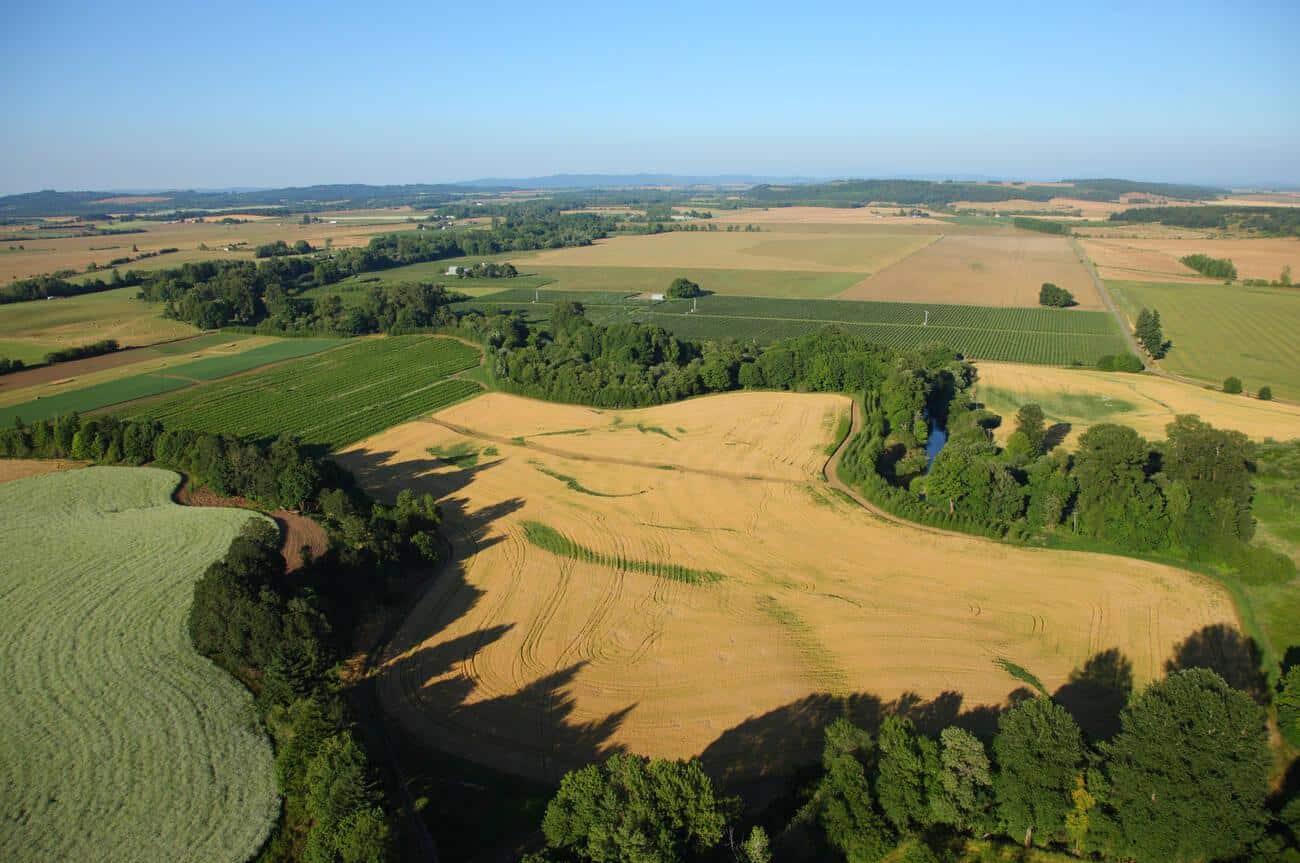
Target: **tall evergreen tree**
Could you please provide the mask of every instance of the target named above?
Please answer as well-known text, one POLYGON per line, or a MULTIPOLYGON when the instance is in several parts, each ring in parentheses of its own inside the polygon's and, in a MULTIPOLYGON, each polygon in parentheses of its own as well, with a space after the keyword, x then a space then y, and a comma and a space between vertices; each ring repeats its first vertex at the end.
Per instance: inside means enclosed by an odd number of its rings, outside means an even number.
POLYGON ((1009 835, 1022 840, 1027 847, 1036 839, 1045 842, 1062 837, 1067 813, 1072 805, 1070 794, 1075 787, 1085 757, 1081 732, 1070 714, 1047 697, 1035 697, 1021 703, 1001 717, 993 746, 998 769, 994 781, 998 813, 1009 835))
POLYGON ((877 741, 878 757, 876 781, 876 792, 881 810, 898 831, 903 833, 926 826, 930 821, 927 793, 937 771, 937 750, 933 741, 918 734, 910 719, 890 716, 884 720, 877 741))

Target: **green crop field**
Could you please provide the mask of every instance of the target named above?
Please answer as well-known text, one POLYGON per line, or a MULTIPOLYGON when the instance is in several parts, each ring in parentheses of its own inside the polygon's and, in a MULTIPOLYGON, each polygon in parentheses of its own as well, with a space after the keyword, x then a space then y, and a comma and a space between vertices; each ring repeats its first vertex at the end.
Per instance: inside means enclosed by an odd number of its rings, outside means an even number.
POLYGON ((630 293, 664 293, 675 278, 682 276, 696 282, 705 290, 716 294, 763 297, 825 298, 840 293, 866 278, 867 274, 859 272, 817 272, 752 269, 719 269, 684 267, 528 266, 526 272, 545 276, 555 290, 572 291, 622 291, 630 293))
POLYGON ((714 296, 699 298, 696 312, 691 312, 691 300, 678 300, 652 304, 616 292, 590 293, 542 290, 540 302, 532 302, 533 292, 506 291, 458 304, 464 308, 523 310, 533 320, 545 319, 553 303, 574 300, 585 303, 589 318, 599 323, 633 320, 659 325, 687 339, 732 339, 764 343, 813 331, 832 324, 891 347, 905 348, 928 342, 942 342, 972 358, 1061 365, 1094 363, 1099 356, 1123 352, 1126 347, 1111 315, 1089 311, 932 304, 714 296))
POLYGON ((1169 371, 1219 384, 1228 376, 1239 376, 1248 392, 1254 392, 1262 385, 1270 385, 1275 396, 1300 401, 1300 335, 1300 291, 1295 288, 1274 288, 1216 284, 1181 284, 1108 281, 1106 286, 1132 321, 1144 306, 1160 312, 1165 337, 1173 342, 1170 351, 1160 364, 1169 371))
POLYGON ((258 373, 194 389, 141 408, 135 415, 157 418, 170 427, 269 437, 287 432, 300 436, 305 442, 335 448, 360 440, 391 426, 460 401, 481 391, 479 383, 447 376, 479 365, 479 351, 453 339, 424 336, 404 336, 372 339, 357 339, 334 351, 258 373))
POLYGON ((12 423, 16 417, 28 422, 46 419, 72 412, 87 412, 138 399, 156 396, 193 386, 197 382, 207 381, 251 370, 267 364, 304 356, 341 344, 339 339, 284 339, 231 355, 207 357, 169 367, 165 371, 140 373, 0 408, 0 423, 12 423))
POLYGON ((237 682, 192 649, 185 624, 194 582, 205 566, 220 557, 251 515, 239 509, 181 507, 170 500, 178 475, 155 469, 97 467, 0 484, 0 613, 6 621, 0 643, 0 732, 5 744, 0 763, 0 857, 8 861, 95 860, 246 861, 258 851, 277 817, 279 806, 270 745, 258 723, 250 695, 237 682))

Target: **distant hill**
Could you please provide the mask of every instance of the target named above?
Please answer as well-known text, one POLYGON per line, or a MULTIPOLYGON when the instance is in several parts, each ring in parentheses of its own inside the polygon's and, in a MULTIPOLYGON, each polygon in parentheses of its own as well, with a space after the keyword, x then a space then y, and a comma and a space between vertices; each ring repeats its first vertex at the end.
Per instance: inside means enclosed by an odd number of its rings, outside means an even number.
POLYGON ((1009 186, 998 183, 940 182, 892 179, 888 180, 843 180, 807 185, 760 184, 746 191, 742 197, 758 205, 780 206, 799 205, 850 207, 864 206, 872 202, 884 202, 912 206, 944 206, 957 201, 970 201, 987 203, 1018 199, 1045 201, 1058 197, 1114 202, 1127 193, 1142 193, 1183 200, 1212 200, 1226 194, 1226 190, 1202 186, 1144 182, 1114 179, 1066 180, 1074 185, 1068 188, 1044 185, 1009 186))
POLYGON ((794 177, 767 177, 739 174, 717 175, 683 175, 660 173, 636 173, 632 174, 560 174, 522 178, 491 178, 466 181, 456 185, 474 188, 489 187, 508 187, 522 189, 581 189, 657 186, 689 187, 694 186, 751 186, 762 183, 806 184, 818 182, 818 178, 794 177))

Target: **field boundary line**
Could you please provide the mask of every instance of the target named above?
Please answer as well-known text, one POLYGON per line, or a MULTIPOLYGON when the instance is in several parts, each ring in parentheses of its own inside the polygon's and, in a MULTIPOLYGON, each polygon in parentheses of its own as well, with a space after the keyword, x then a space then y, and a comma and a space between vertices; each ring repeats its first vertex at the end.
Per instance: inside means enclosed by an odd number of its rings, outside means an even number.
POLYGON ((838 293, 825 299, 847 299, 851 301, 859 301, 844 296, 847 292, 867 283, 877 276, 901 264, 917 254, 935 245, 948 236, 947 232, 934 235, 932 239, 896 260, 889 263, 874 272, 868 273, 864 278, 838 293))

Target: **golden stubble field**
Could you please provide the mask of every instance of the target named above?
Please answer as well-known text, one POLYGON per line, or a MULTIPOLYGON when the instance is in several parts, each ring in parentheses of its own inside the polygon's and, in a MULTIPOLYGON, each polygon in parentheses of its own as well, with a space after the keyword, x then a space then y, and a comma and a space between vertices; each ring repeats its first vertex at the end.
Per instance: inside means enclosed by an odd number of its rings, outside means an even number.
POLYGON ((444 508, 458 558, 419 601, 375 663, 379 698, 404 728, 431 744, 498 768, 547 779, 618 747, 669 758, 700 754, 721 773, 749 760, 738 753, 767 733, 782 741, 742 769, 762 775, 817 756, 817 737, 793 729, 817 705, 865 705, 946 715, 1002 703, 1019 684, 994 664, 1001 657, 1029 668, 1052 690, 1093 654, 1116 647, 1132 661, 1138 683, 1159 674, 1178 643, 1202 627, 1234 619, 1230 600, 1206 579, 1168 567, 1120 558, 1021 549, 884 522, 832 492, 820 477, 826 446, 850 403, 835 395, 740 393, 638 411, 600 411, 491 394, 361 442, 339 458, 369 489, 386 497, 405 487, 435 492, 444 508), (584 553, 557 554, 537 543, 538 525, 560 533, 584 553), (703 572, 700 584, 649 573, 665 562, 703 572))
POLYGON ((1018 231, 1002 230, 985 234, 945 234, 939 240, 865 280, 838 296, 844 299, 920 302, 925 301, 1003 306, 1037 306, 1040 286, 1047 281, 1073 292, 1080 309, 1099 310, 1105 308, 1089 276, 1067 239, 1018 231))
POLYGON ((1087 238, 1080 241, 1104 280, 1205 282, 1205 277, 1180 262, 1180 258, 1190 254, 1202 253, 1218 258, 1229 258, 1235 263, 1240 279, 1278 279, 1284 266, 1291 266, 1293 280, 1300 280, 1300 239, 1288 238, 1192 239, 1162 238, 1136 238, 1114 239, 1087 238))
POLYGON ((1033 402, 1043 407, 1049 423, 1068 423, 1070 428, 1061 441, 1072 449, 1079 435, 1094 423, 1111 422, 1131 426, 1149 440, 1164 440, 1166 426, 1181 414, 1194 414, 1217 427, 1237 430, 1256 440, 1271 438, 1285 440, 1300 437, 1300 407, 1288 403, 1259 400, 1153 376, 982 361, 976 364, 979 376, 974 397, 1003 416, 1003 424, 993 433, 1002 442, 1015 430, 1014 415, 1021 405, 1033 402))

